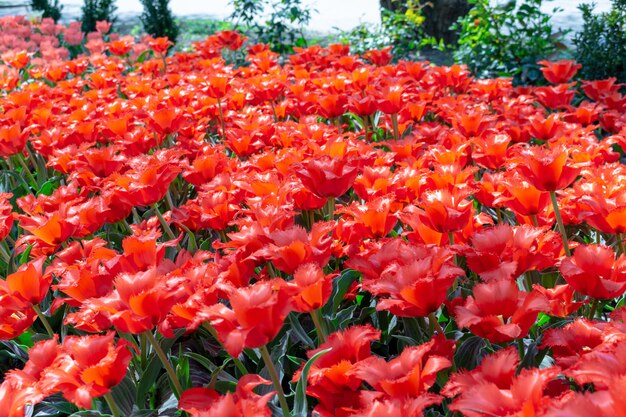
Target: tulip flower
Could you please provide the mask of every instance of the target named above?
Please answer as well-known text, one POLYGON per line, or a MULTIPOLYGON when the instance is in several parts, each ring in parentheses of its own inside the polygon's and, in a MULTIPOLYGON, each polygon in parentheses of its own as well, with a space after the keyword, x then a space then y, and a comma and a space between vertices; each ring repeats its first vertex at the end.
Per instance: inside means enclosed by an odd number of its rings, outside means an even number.
POLYGON ((566 83, 571 80, 582 66, 571 60, 563 60, 552 62, 546 60, 542 60, 537 63, 542 66, 540 69, 547 81, 553 84, 559 84, 566 83))
POLYGON ((506 280, 499 280, 483 284, 477 284, 473 289, 473 296, 468 297, 463 304, 455 307, 454 313, 459 327, 466 327, 477 336, 484 337, 495 343, 507 342, 525 337, 536 319, 539 312, 545 311, 549 308, 547 300, 536 291, 528 292, 521 292, 514 281, 506 280))
POLYGON ((271 417, 272 413, 271 408, 266 405, 276 393, 272 392, 262 395, 258 395, 253 391, 257 386, 271 384, 271 382, 264 379, 257 375, 249 374, 244 376, 238 381, 235 393, 227 393, 223 396, 214 390, 209 388, 192 388, 183 392, 178 404, 179 409, 187 412, 193 417, 206 417, 210 416, 221 417, 271 417))
POLYGON ((568 284, 582 294, 597 299, 608 299, 618 297, 626 291, 626 255, 621 255, 616 259, 612 248, 600 245, 580 245, 574 252, 573 256, 563 259, 559 269, 568 284))

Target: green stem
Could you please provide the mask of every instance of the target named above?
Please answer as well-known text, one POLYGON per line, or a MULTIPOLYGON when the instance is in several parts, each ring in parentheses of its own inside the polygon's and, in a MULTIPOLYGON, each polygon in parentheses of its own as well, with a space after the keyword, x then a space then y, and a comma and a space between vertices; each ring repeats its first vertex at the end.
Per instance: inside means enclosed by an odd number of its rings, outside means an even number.
POLYGON ((322 325, 321 318, 321 313, 319 309, 316 310, 312 311, 311 310, 310 315, 311 317, 317 332, 319 343, 320 345, 326 342, 326 333, 322 325))
POLYGON ((277 371, 273 363, 269 352, 266 345, 260 348, 261 355, 270 375, 270 377, 277 392, 279 402, 283 413, 283 417, 291 417, 290 411, 280 379, 277 371))
POLYGON ((157 204, 153 204, 153 208, 158 218, 161 225, 170 239, 175 241, 176 237, 172 230, 163 217, 158 208, 157 204))
POLYGON ((565 253, 568 257, 572 255, 569 247, 567 235, 563 222, 560 211, 558 206, 556 194, 554 191, 551 191, 550 194, 558 226, 562 237, 565 253))
POLYGON ((524 340, 525 339, 522 338, 518 339, 518 348, 519 352, 520 360, 523 361, 525 354, 525 347, 524 340))
POLYGON ((39 306, 35 304, 35 305, 31 306, 44 326, 50 338, 54 338, 55 334, 55 333, 47 319, 42 312, 39 306))
POLYGON ((180 396, 183 391, 182 387, 178 379, 175 371, 172 365, 168 359, 166 354, 162 349, 159 343, 151 331, 144 332, 147 339, 150 343, 163 365, 172 383, 174 389, 174 393, 176 398, 180 398, 180 396))
POLYGON ((222 137, 224 142, 226 142, 225 122, 224 120, 222 107, 221 103, 221 99, 217 99, 218 109, 219 111, 220 123, 222 131, 222 137))
POLYGON ((599 301, 598 299, 594 299, 594 300, 591 305, 590 308, 588 319, 591 320, 593 320, 595 316, 599 301))
POLYGON ((498 224, 502 224, 502 216, 501 209, 500 207, 496 207, 496 212, 497 220, 498 224))
POLYGON ((17 153, 16 155, 16 159, 23 169, 24 172, 30 181, 33 187, 37 185, 37 182, 30 171, 30 170, 27 165, 22 154, 21 153, 17 153))
POLYGON ((335 123, 339 134, 341 134, 343 133, 342 130, 340 116, 339 116, 335 118, 335 123))
POLYGON ((173 210, 174 206, 174 205, 170 192, 169 188, 168 188, 165 195, 165 202, 167 207, 169 211, 173 210))
POLYGON ((218 230, 218 234, 222 243, 226 243, 230 241, 230 240, 227 235, 225 230, 218 230))
POLYGON ((129 235, 132 235, 133 233, 132 229, 126 219, 122 219, 120 222, 123 226, 123 227, 129 235))
POLYGON ((621 255, 626 254, 626 250, 624 244, 624 237, 622 233, 618 233, 617 236, 617 242, 619 250, 619 254, 621 255))
POLYGON ((113 416, 114 417, 120 417, 121 413, 119 408, 110 392, 108 392, 103 396, 113 416))
POLYGON ((532 214, 534 215, 531 215, 531 219, 534 226, 537 227, 538 227, 538 220, 536 214, 532 214))
POLYGON ((429 317, 429 323, 433 331, 432 332, 433 334, 435 329, 439 334, 440 334, 445 336, 445 332, 438 321, 437 317, 436 317, 434 312, 429 314, 428 319, 429 317))
POLYGON ((363 120, 363 127, 365 140, 367 143, 368 139, 368 121, 367 117, 364 117, 363 120))
MULTIPOLYGON (((218 337, 217 331, 215 329, 209 322, 204 322, 202 325, 203 328, 207 330, 216 341, 224 348, 223 344, 218 337)), ((239 358, 231 356, 236 366, 243 376, 249 373, 239 358)))
POLYGON ((9 264, 11 256, 10 257, 10 253, 5 246, 7 244, 3 241, 1 245, 0 243, 0 255, 7 265, 9 264))
POLYGON ((326 212, 326 216, 328 220, 332 220, 334 217, 335 205, 335 201, 334 197, 329 197, 324 208, 325 212, 326 212))
POLYGON ((399 139, 399 132, 398 119, 398 115, 395 113, 391 115, 394 139, 397 140, 399 139))

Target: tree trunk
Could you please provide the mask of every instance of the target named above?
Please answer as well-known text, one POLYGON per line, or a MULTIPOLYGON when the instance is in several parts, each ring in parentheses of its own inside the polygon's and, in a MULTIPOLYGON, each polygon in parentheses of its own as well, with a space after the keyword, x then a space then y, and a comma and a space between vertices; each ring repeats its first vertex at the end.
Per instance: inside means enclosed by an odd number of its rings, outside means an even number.
MULTIPOLYGON (((430 0, 426 2, 420 2, 424 5, 422 12, 425 18, 423 25, 424 32, 429 36, 432 36, 438 39, 442 39, 447 43, 452 43, 456 41, 457 37, 456 33, 448 28, 460 17, 466 15, 471 8, 467 0, 430 0)), ((407 9, 408 1, 390 0, 379 0, 381 8, 399 13, 404 13, 407 9)))

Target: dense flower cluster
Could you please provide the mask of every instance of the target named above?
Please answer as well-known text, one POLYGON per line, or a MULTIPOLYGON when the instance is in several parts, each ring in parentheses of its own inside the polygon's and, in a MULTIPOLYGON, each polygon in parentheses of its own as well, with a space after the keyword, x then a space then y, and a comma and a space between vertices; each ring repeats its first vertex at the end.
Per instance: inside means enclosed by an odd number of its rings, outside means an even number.
POLYGON ((388 50, 350 56, 348 45, 302 48, 284 62, 264 45, 246 46, 236 32, 221 32, 195 44, 192 51, 168 55, 168 40, 108 37, 106 23, 86 40, 75 28, 0 19, 4 34, 1 78, 0 153, 6 186, 0 196, 0 266, 6 275, 0 282, 0 339, 29 355, 25 363, 4 375, 0 389, 0 416, 18 417, 43 402, 65 401, 59 411, 96 407, 117 416, 158 408, 170 400, 192 416, 316 415, 323 417, 411 417, 451 412, 468 417, 509 416, 555 417, 624 415, 622 391, 626 383, 626 310, 621 308, 626 287, 626 166, 620 162, 626 141, 626 99, 615 80, 572 82, 578 66, 571 62, 542 62, 549 87, 513 87, 510 79, 475 79, 463 66, 437 67, 425 62, 392 62, 388 50), (223 52, 245 54, 246 66, 227 65, 223 52), (23 32, 31 34, 18 44, 10 35, 23 32), (129 405, 127 390, 136 394, 129 405))

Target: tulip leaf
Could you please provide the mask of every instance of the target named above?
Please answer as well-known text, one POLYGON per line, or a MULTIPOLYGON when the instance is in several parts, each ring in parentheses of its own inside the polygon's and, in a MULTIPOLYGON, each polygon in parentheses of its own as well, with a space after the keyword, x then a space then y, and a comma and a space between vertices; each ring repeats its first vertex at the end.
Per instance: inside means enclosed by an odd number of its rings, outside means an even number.
POLYGON ((162 365, 158 357, 154 356, 149 360, 148 365, 142 374, 137 387, 136 398, 136 402, 140 407, 145 406, 145 402, 148 397, 148 394, 150 390, 155 384, 160 372, 162 365))
POLYGON ((308 380, 308 375, 313 364, 318 358, 332 350, 332 348, 328 348, 317 353, 308 360, 304 366, 296 386, 293 413, 293 417, 308 417, 308 412, 306 392, 308 380))
POLYGON ((55 177, 53 177, 43 183, 37 192, 37 196, 42 195, 50 196, 53 192, 53 191, 57 189, 60 184, 59 179, 55 177))
POLYGON ((313 341, 309 336, 302 326, 298 319, 297 313, 291 313, 288 317, 288 319, 292 329, 294 337, 300 342, 306 346, 310 348, 316 347, 313 341))
POLYGON ((67 416, 79 411, 77 407, 66 400, 59 394, 57 394, 49 397, 40 403, 29 409, 25 415, 30 415, 36 417, 46 417, 67 416))
POLYGON ((134 407, 136 400, 136 393, 137 389, 131 379, 129 375, 127 374, 122 381, 122 382, 112 389, 112 396, 120 410, 124 415, 130 415, 134 407))
POLYGON ((484 339, 476 336, 471 336, 464 341, 457 349, 454 356, 454 362, 459 369, 465 369, 470 370, 475 368, 481 361, 486 352, 487 344, 484 339))
POLYGON ((340 305, 344 299, 345 295, 352 284, 360 278, 360 272, 351 269, 347 269, 342 271, 341 275, 332 282, 333 288, 329 302, 326 305, 323 309, 324 316, 327 318, 331 318, 338 310, 340 305))
MULTIPOLYGON (((271 349, 270 356, 278 374, 279 379, 282 381, 284 377, 284 360, 287 354, 289 338, 290 340, 291 330, 287 330, 282 336, 278 342, 271 349)), ((274 390, 274 388, 270 385, 262 385, 257 388, 257 390, 261 395, 266 394, 274 390)), ((264 367, 259 374, 265 379, 270 380, 271 378, 267 367, 264 367)))

